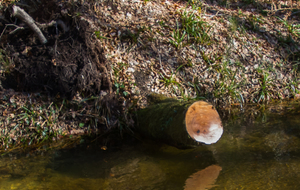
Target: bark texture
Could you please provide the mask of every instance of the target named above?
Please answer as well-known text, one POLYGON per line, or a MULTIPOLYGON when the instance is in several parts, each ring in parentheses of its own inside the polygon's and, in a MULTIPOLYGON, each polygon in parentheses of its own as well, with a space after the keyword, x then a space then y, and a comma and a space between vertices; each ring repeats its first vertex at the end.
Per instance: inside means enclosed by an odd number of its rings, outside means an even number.
POLYGON ((218 124, 220 128, 221 132, 223 132, 223 128, 218 114, 213 106, 203 101, 196 102, 194 101, 183 102, 171 100, 167 99, 155 104, 151 105, 148 107, 137 112, 137 128, 139 132, 151 138, 159 140, 171 145, 175 146, 179 148, 187 148, 196 146, 202 143, 211 144, 216 142, 219 138, 215 141, 211 142, 212 141, 207 142, 206 140, 199 140, 195 135, 199 135, 205 136, 208 138, 212 136, 210 132, 210 127, 218 124), (193 114, 189 114, 190 111, 189 108, 193 109, 193 114), (186 114, 189 121, 186 126, 186 114), (213 110, 213 117, 210 110, 213 110), (200 102, 201 106, 194 106, 199 104, 200 102))

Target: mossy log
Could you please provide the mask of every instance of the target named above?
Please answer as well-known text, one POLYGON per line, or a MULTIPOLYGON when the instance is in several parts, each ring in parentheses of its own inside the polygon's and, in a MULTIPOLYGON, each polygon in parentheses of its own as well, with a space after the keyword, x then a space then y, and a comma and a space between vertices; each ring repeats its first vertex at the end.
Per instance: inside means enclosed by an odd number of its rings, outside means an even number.
POLYGON ((182 102, 170 99, 165 99, 159 102, 156 102, 148 107, 137 112, 137 130, 142 134, 151 138, 159 140, 171 145, 181 148, 196 146, 202 143, 209 144, 217 142, 220 138, 223 132, 223 129, 220 117, 214 106, 204 101, 194 101, 182 102))

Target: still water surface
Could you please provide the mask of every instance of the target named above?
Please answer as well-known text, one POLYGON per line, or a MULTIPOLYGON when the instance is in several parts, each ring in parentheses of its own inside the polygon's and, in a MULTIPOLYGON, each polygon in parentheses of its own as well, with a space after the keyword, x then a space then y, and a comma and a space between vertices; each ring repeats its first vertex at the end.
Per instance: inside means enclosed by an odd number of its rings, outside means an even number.
POLYGON ((183 189, 196 190, 211 189, 215 190, 246 189, 252 190, 256 189, 269 190, 292 190, 300 188, 300 114, 299 111, 262 114, 249 114, 241 113, 223 121, 224 127, 224 134, 217 144, 200 146, 194 149, 182 150, 169 146, 139 141, 133 145, 109 146, 107 150, 101 150, 101 144, 97 143, 87 145, 81 144, 71 149, 57 150, 49 152, 40 152, 21 154, 6 154, 0 158, 0 190, 15 189, 19 190, 26 189, 56 190, 71 189, 95 190, 99 189, 112 190, 121 190, 125 189, 136 190, 169 190, 183 189))

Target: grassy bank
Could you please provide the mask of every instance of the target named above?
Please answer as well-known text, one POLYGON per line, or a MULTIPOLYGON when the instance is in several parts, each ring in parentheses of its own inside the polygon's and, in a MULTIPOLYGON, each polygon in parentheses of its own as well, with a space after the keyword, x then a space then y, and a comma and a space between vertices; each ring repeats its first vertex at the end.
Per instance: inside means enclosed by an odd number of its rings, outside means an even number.
MULTIPOLYGON (((85 1, 66 1, 64 11, 76 9, 81 11, 68 15, 75 23, 81 20, 92 22, 94 31, 91 35, 103 46, 107 62, 112 67, 109 72, 117 102, 107 101, 111 98, 97 95, 90 98, 79 95, 70 100, 54 98, 31 93, 25 95, 11 90, 3 90, 1 97, 0 140, 2 149, 8 148, 12 145, 29 145, 58 139, 65 136, 89 134, 101 134, 113 128, 119 129, 121 133, 126 130, 130 131, 128 125, 133 123, 128 112, 133 108, 142 108, 147 106, 147 95, 154 92, 170 97, 183 100, 196 99, 203 99, 213 103, 220 109, 237 106, 242 109, 249 104, 265 105, 270 102, 299 98, 300 82, 299 70, 300 56, 299 40, 300 36, 300 1, 279 1, 275 3, 267 1, 203 1, 197 0, 191 1, 133 0, 100 1, 89 0, 85 1)), ((1 77, 7 77, 14 67, 14 61, 3 48, 0 53, 1 71, 1 77)), ((4 11, 14 1, 1 1, 1 6, 4 11)), ((14 2, 20 6, 26 1, 14 2)))

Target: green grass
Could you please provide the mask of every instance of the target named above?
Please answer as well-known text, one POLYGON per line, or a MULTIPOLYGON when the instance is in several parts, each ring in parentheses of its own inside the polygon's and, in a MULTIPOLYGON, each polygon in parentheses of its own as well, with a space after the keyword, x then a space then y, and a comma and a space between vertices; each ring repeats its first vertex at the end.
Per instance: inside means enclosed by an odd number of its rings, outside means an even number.
POLYGON ((103 36, 101 32, 100 31, 96 31, 94 32, 97 38, 100 39, 110 39, 108 38, 103 36))
MULTIPOLYGON (((180 25, 177 19, 176 22, 176 28, 170 33, 171 37, 168 41, 178 50, 187 45, 196 44, 206 45, 210 45, 212 43, 211 39, 210 34, 209 34, 212 27, 198 16, 197 16, 192 12, 184 11, 184 12, 180 14, 180 25)), ((164 23, 160 23, 160 25, 164 24, 164 28, 165 27, 164 23)))
POLYGON ((180 66, 176 69, 175 73, 172 71, 171 75, 169 77, 165 76, 161 73, 160 74, 162 78, 161 83, 162 81, 167 88, 170 85, 174 86, 172 85, 174 85, 179 87, 180 89, 181 84, 176 81, 176 75, 180 68, 184 66, 182 65, 180 66))
POLYGON ((247 18, 248 22, 250 25, 250 27, 249 28, 254 31, 258 32, 260 29, 260 25, 263 24, 264 24, 263 17, 261 16, 252 15, 247 18))
POLYGON ((89 135, 97 134, 99 124, 105 125, 108 129, 111 127, 109 122, 111 118, 111 112, 112 112, 106 102, 102 102, 100 97, 89 97, 91 98, 86 98, 80 101, 74 101, 63 100, 61 102, 46 104, 47 103, 40 104, 28 101, 21 105, 18 103, 10 103, 10 98, 1 100, 7 102, 0 107, 6 117, 0 118, 0 147, 3 148, 10 149, 16 147, 38 146, 42 144, 52 142, 61 137, 69 135, 69 130, 73 130, 83 129, 89 135))
POLYGON ((235 16, 231 16, 229 19, 230 25, 230 32, 234 33, 235 32, 237 31, 239 27, 238 19, 239 18, 235 16))
POLYGON ((10 71, 13 67, 13 63, 11 59, 10 59, 8 55, 7 56, 5 50, 1 49, 0 50, 0 70, 1 70, 5 73, 10 73, 10 71))
POLYGON ((282 18, 277 17, 281 23, 283 23, 287 29, 287 30, 289 33, 290 34, 293 36, 297 37, 298 39, 300 36, 300 24, 291 24, 286 20, 280 19, 282 18))
POLYGON ((244 98, 240 90, 241 88, 244 84, 245 83, 245 79, 238 81, 237 77, 236 76, 239 68, 240 67, 236 66, 236 70, 232 70, 229 66, 229 62, 225 61, 224 63, 217 68, 215 68, 216 72, 218 72, 219 76, 216 81, 215 81, 213 94, 215 98, 222 99, 226 100, 226 102, 232 103, 239 102, 242 106, 245 102, 244 98))
POLYGON ((209 95, 206 94, 205 89, 201 88, 203 87, 200 87, 204 85, 200 82, 199 83, 199 79, 198 77, 194 77, 193 82, 192 84, 192 82, 188 82, 188 85, 193 88, 193 89, 196 93, 196 95, 195 99, 200 100, 202 100, 209 99, 209 95))
POLYGON ((172 34, 171 32, 171 37, 173 37, 169 39, 169 41, 176 49, 180 49, 184 46, 183 41, 185 40, 186 36, 186 31, 179 28, 179 25, 177 19, 176 21, 176 26, 177 28, 173 30, 172 34))
POLYGON ((298 67, 294 67, 291 71, 293 73, 294 77, 289 79, 288 80, 287 86, 285 88, 289 90, 290 94, 294 97, 295 97, 295 95, 300 93, 300 92, 297 88, 300 83, 300 75, 298 69, 298 67))
MULTIPOLYGON (((26 143, 27 145, 31 145, 34 143, 42 143, 45 141, 51 140, 59 135, 63 135, 61 130, 56 130, 57 123, 60 112, 62 107, 59 108, 52 103, 48 106, 37 106, 28 103, 18 109, 18 113, 15 112, 15 114, 11 113, 8 116, 5 121, 0 122, 6 126, 1 132, 0 141, 4 143, 1 145, 7 148, 11 145, 26 143)), ((12 106, 18 107, 17 105, 7 104, 7 109, 12 106)))
POLYGON ((261 77, 259 81, 260 89, 255 93, 257 98, 255 98, 255 102, 259 103, 260 102, 265 102, 269 101, 272 95, 273 90, 270 88, 274 86, 273 81, 269 76, 269 73, 263 72, 264 71, 259 71, 260 74, 261 72, 261 77))
POLYGON ((164 83, 165 87, 167 87, 171 86, 172 89, 175 94, 176 94, 180 93, 181 97, 183 100, 187 100, 191 99, 190 96, 189 91, 188 93, 187 91, 188 95, 185 95, 185 90, 184 86, 180 83, 176 81, 176 76, 177 72, 185 65, 180 65, 176 70, 174 73, 173 70, 170 76, 165 76, 161 73, 160 73, 162 80, 159 80, 164 83))
POLYGON ((201 9, 203 5, 203 1, 201 0, 188 0, 188 5, 190 5, 191 6, 193 10, 199 10, 197 11, 201 12, 201 9))
POLYGON ((127 90, 126 92, 126 86, 124 82, 120 81, 120 79, 124 77, 123 74, 128 67, 128 64, 122 62, 118 62, 120 63, 117 63, 116 67, 112 66, 113 71, 115 80, 114 79, 114 84, 115 90, 117 95, 121 95, 125 97, 129 94, 127 90))
POLYGON ((209 31, 211 30, 212 26, 209 25, 198 16, 196 16, 193 12, 189 12, 185 11, 181 14, 181 20, 183 32, 184 30, 187 35, 187 42, 192 43, 200 44, 204 45, 208 45, 211 43, 210 38, 209 31))

